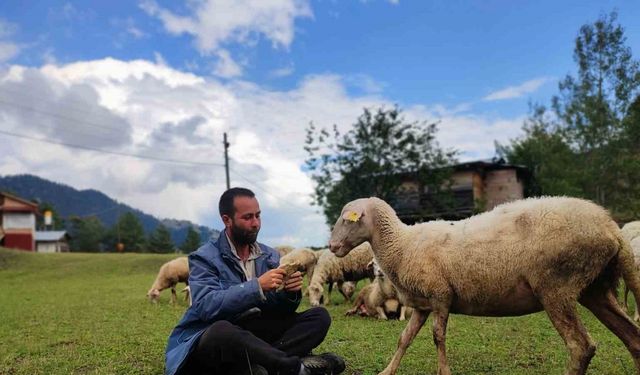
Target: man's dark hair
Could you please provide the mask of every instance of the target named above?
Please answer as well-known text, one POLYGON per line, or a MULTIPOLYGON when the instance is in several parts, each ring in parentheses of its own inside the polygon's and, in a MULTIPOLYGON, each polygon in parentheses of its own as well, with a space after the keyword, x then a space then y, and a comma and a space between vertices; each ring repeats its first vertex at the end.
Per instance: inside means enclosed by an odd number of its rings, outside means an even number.
POLYGON ((220 199, 219 204, 219 212, 221 216, 226 215, 232 218, 235 212, 235 208, 233 203, 236 196, 242 196, 250 198, 254 198, 255 194, 251 190, 244 188, 239 187, 235 187, 227 190, 223 193, 220 199))

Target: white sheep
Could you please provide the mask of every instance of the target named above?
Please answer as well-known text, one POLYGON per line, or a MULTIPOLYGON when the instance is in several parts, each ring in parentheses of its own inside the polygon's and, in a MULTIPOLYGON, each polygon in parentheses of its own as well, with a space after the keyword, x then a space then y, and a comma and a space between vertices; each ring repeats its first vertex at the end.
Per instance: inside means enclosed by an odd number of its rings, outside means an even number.
POLYGON ((307 248, 300 248, 292 250, 285 255, 281 257, 280 264, 282 265, 290 263, 294 263, 298 264, 303 272, 307 274, 311 278, 313 274, 317 261, 318 257, 317 252, 307 248))
POLYGON ((382 270, 397 288, 402 301, 415 309, 399 340, 397 349, 391 361, 381 374, 395 374, 401 359, 430 313, 434 314, 433 334, 438 354, 438 375, 451 374, 446 357, 445 341, 447 321, 450 313, 480 316, 519 316, 544 310, 563 339, 569 352, 567 375, 584 375, 595 352, 595 344, 580 321, 576 308, 577 301, 583 304, 621 340, 629 350, 640 374, 640 330, 618 305, 615 294, 616 283, 620 273, 636 298, 640 298, 640 280, 628 242, 624 240, 617 225, 604 209, 588 201, 573 198, 555 197, 522 200, 498 206, 491 211, 456 222, 437 221, 408 226, 402 223, 389 205, 378 198, 359 199, 348 203, 344 208, 332 231, 330 247, 337 256, 345 256, 357 245, 368 241, 382 270))
POLYGON ((318 306, 323 303, 324 297, 324 291, 323 284, 329 284, 329 293, 332 288, 332 284, 335 282, 346 301, 350 300, 351 295, 345 294, 343 286, 345 281, 356 282, 364 278, 372 276, 371 270, 367 268, 368 263, 374 258, 369 244, 362 244, 352 252, 349 256, 342 258, 337 257, 329 251, 326 251, 321 254, 308 287, 310 304, 313 306, 318 306))
MULTIPOLYGON (((624 238, 630 243, 632 251, 634 255, 635 263, 637 269, 640 269, 640 221, 634 221, 628 223, 624 225, 621 231, 624 238)), ((628 312, 628 297, 629 289, 625 283, 623 295, 624 309, 628 312)), ((639 310, 640 306, 640 301, 635 300, 636 306, 633 319, 638 322, 640 322, 640 314, 639 310)))
MULTIPOLYGON (((188 259, 187 257, 180 257, 169 261, 162 265, 154 282, 147 294, 147 296, 152 303, 157 303, 161 291, 170 287, 172 295, 170 303, 175 304, 177 297, 175 288, 178 282, 182 282, 188 285, 189 270, 188 259)), ((189 290, 185 289, 185 301, 190 299, 189 290)))
POLYGON ((291 246, 287 245, 278 245, 280 246, 275 246, 274 249, 280 254, 281 258, 285 256, 294 250, 295 249, 291 246))
POLYGON ((623 236, 627 241, 631 242, 634 238, 639 237, 640 237, 640 221, 633 221, 628 223, 623 226, 621 231, 623 236))
POLYGON ((358 314, 364 316, 374 317, 384 320, 388 320, 388 315, 393 314, 397 316, 400 321, 405 321, 407 313, 407 307, 400 303, 396 289, 388 278, 384 274, 377 263, 374 258, 371 264, 375 278, 373 282, 362 289, 357 296, 353 305, 352 309, 348 310, 345 315, 351 315, 358 314))

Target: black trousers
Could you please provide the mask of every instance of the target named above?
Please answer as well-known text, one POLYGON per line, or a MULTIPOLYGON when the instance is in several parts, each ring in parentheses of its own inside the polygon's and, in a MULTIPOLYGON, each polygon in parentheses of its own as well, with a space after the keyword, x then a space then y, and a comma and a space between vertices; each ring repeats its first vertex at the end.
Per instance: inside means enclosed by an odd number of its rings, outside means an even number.
POLYGON ((193 352, 187 357, 185 365, 180 372, 181 375, 231 375, 247 371, 250 365, 260 365, 266 368, 270 375, 297 375, 300 367, 300 357, 308 354, 324 340, 331 322, 330 315, 324 307, 315 307, 301 313, 281 314, 266 314, 234 324, 224 320, 213 323, 201 337, 193 352))

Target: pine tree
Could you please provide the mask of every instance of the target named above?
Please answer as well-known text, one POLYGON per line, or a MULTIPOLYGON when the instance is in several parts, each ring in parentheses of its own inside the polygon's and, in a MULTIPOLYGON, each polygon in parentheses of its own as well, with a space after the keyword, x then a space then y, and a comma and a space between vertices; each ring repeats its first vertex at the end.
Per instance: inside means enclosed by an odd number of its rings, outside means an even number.
POLYGON ((198 232, 191 226, 189 226, 186 238, 180 247, 183 253, 190 253, 198 249, 201 245, 201 238, 198 232))
POLYGON ((155 230, 149 237, 148 246, 151 252, 161 253, 165 253, 174 252, 175 246, 171 238, 170 233, 166 226, 160 223, 155 230))

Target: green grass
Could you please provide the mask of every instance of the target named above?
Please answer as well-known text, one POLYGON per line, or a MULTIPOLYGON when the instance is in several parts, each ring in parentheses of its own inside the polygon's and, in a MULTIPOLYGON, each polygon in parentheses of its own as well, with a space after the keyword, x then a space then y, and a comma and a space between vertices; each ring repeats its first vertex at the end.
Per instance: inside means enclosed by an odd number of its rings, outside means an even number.
MULTIPOLYGON (((164 349, 168 335, 187 307, 181 299, 176 307, 169 304, 169 291, 163 292, 158 305, 150 305, 144 297, 161 264, 175 256, 142 254, 34 254, 0 249, 0 374, 162 374, 164 367, 164 349)), ((481 318, 452 315, 449 322, 447 347, 451 370, 456 374, 562 374, 566 357, 565 346, 543 313, 517 318, 481 318)), ((328 308, 333 318, 332 329, 318 351, 334 351, 345 357, 348 364, 346 374, 376 374, 384 368, 394 352, 398 337, 406 323, 343 316, 349 306, 342 303, 343 297, 334 292, 328 308)), ((598 349, 589 369, 589 374, 635 374, 635 368, 629 354, 618 339, 601 325, 588 311, 581 309, 581 315, 594 340, 598 343, 598 349)), ((407 352, 400 366, 399 374, 435 374, 437 370, 436 352, 432 340, 430 319, 407 352)), ((300 309, 309 308, 305 300, 300 309)))

